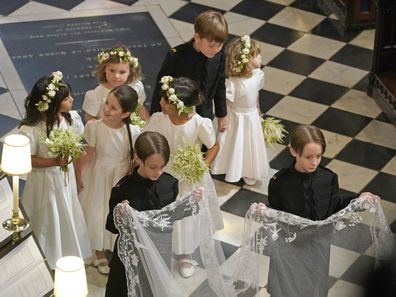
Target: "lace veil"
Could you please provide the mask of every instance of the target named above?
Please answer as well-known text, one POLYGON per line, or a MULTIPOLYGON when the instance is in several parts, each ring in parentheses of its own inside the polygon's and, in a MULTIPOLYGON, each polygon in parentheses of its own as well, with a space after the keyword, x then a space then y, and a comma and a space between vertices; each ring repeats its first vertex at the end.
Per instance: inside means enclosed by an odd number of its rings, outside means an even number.
MULTIPOLYGON (((313 297, 328 297, 329 279, 333 279, 333 283, 342 276, 345 271, 341 271, 339 262, 352 265, 360 256, 369 259, 375 259, 370 269, 374 269, 374 265, 380 265, 382 260, 386 260, 394 251, 393 237, 387 224, 380 202, 373 204, 355 198, 347 207, 326 219, 322 221, 313 221, 280 211, 268 208, 260 212, 255 204, 252 205, 246 215, 238 267, 233 278, 233 283, 239 296, 252 296, 258 292, 263 293, 267 291, 273 297, 285 296, 292 297, 308 296, 313 297)), ((361 278, 365 279, 369 271, 361 271, 361 278)))
POLYGON ((128 296, 178 297, 195 296, 222 296, 227 297, 236 296, 232 287, 226 286, 223 276, 220 271, 220 266, 224 261, 224 255, 219 243, 214 241, 213 236, 214 229, 209 211, 207 199, 203 198, 197 204, 192 194, 188 194, 184 199, 176 201, 160 210, 138 211, 125 204, 118 204, 114 211, 115 224, 119 231, 118 254, 125 267, 128 287, 128 296), (199 246, 189 255, 175 255, 172 248, 172 233, 176 231, 174 227, 175 222, 186 218, 191 218, 198 227, 199 246), (186 258, 195 265, 195 272, 192 277, 184 279, 180 274, 179 262, 182 257, 186 258), (202 289, 201 293, 191 292, 191 287, 202 289))

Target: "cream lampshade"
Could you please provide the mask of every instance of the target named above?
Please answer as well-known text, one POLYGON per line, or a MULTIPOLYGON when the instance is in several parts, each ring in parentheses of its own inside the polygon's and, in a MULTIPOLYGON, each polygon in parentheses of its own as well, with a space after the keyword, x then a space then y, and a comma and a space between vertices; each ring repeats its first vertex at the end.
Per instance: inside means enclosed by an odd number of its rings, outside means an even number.
POLYGON ((31 171, 32 167, 31 162, 31 158, 30 145, 29 138, 23 135, 16 134, 5 137, 4 142, 2 154, 1 167, 2 171, 9 175, 21 175, 26 174, 31 171))
POLYGON ((78 257, 74 256, 67 256, 61 258, 57 260, 56 265, 55 274, 54 293, 55 297, 86 297, 88 293, 86 275, 84 263, 82 259, 78 257))
POLYGON ((1 164, 1 170, 7 174, 12 176, 13 184, 13 200, 12 217, 4 222, 3 223, 3 227, 7 230, 13 233, 12 239, 15 244, 20 238, 20 232, 29 227, 29 220, 19 217, 19 176, 25 174, 26 174, 32 170, 30 146, 29 138, 23 135, 16 134, 5 137, 2 153, 1 164))

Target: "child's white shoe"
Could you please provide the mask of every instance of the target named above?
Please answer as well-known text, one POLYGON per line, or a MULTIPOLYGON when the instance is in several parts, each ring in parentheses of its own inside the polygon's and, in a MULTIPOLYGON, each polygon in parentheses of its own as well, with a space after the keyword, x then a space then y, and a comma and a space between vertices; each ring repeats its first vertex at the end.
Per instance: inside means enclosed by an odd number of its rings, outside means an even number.
POLYGON ((250 186, 251 186, 255 185, 257 181, 253 179, 244 177, 243 179, 244 183, 250 186))
POLYGON ((187 258, 179 260, 179 265, 180 273, 182 277, 187 278, 191 277, 194 274, 195 268, 193 267, 199 264, 195 261, 190 259, 185 259, 187 258))
POLYGON ((105 275, 109 274, 110 268, 109 268, 107 259, 103 258, 99 259, 95 259, 92 263, 98 270, 100 273, 105 275))

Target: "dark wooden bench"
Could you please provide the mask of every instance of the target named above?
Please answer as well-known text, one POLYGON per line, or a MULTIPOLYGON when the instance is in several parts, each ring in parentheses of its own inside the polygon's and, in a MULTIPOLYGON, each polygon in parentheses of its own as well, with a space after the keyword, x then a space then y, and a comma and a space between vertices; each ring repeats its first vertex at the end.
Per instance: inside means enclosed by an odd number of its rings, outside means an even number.
POLYGON ((396 0, 376 0, 377 10, 376 31, 375 36, 372 66, 369 76, 369 83, 367 93, 374 98, 384 111, 385 115, 396 125, 396 0))
POLYGON ((330 9, 337 17, 343 26, 345 31, 356 29, 369 28, 373 28, 375 25, 376 14, 375 9, 375 0, 322 0, 330 9))

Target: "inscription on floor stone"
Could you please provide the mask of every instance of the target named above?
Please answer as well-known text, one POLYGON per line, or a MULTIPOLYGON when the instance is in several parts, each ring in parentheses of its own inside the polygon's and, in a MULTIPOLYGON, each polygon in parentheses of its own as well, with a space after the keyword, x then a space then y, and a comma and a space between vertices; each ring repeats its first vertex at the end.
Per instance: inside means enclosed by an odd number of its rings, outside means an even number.
POLYGON ((65 78, 72 86, 75 99, 75 109, 81 108, 83 98, 86 91, 96 86, 96 79, 92 73, 97 62, 96 57, 100 50, 119 44, 123 44, 129 47, 135 56, 137 56, 142 66, 144 78, 143 82, 146 88, 147 98, 151 99, 152 88, 158 71, 169 45, 148 12, 65 19, 49 20, 4 24, 0 25, 0 37, 21 79, 26 90, 29 91, 37 79, 42 76, 60 69, 64 74, 65 78))

